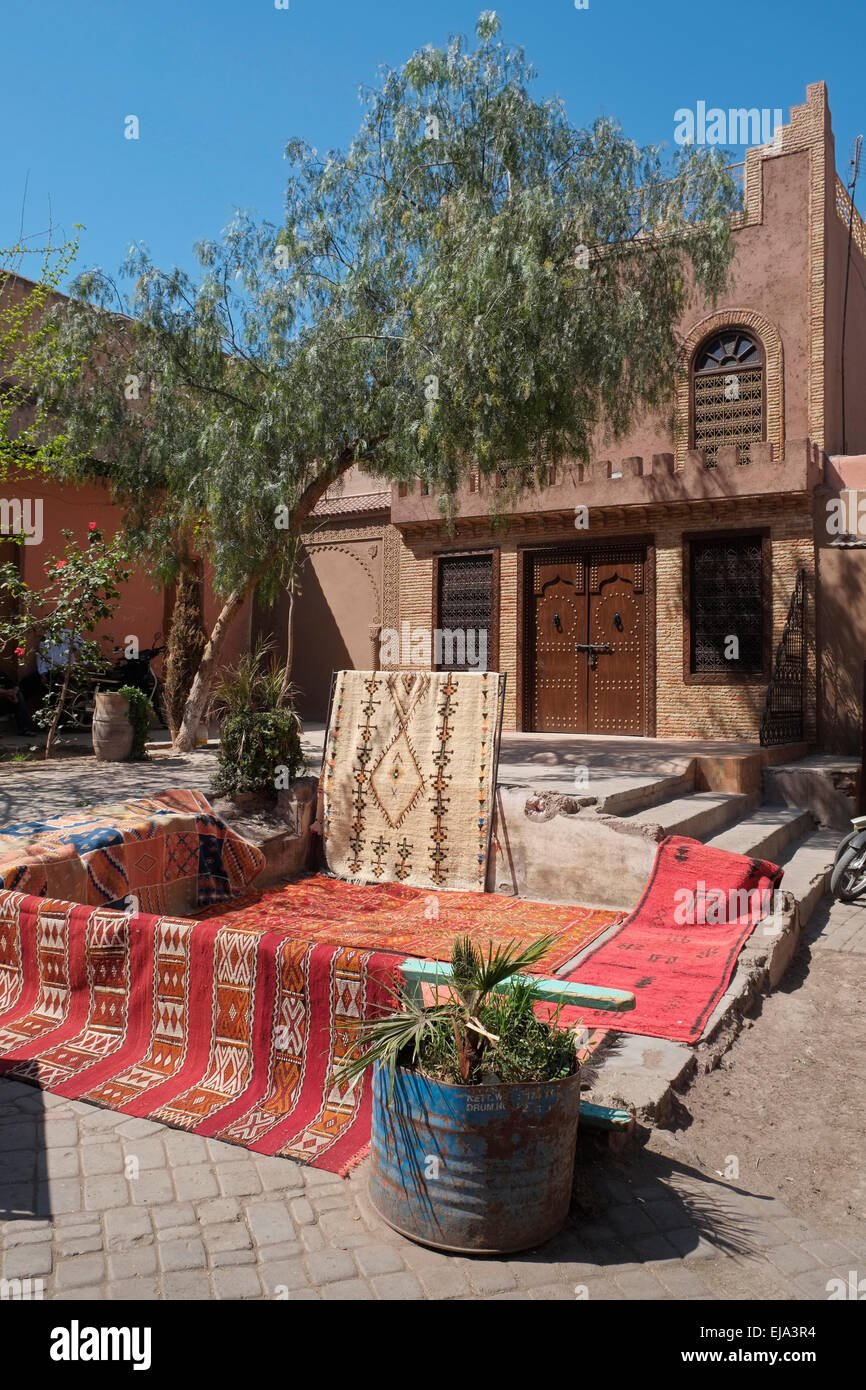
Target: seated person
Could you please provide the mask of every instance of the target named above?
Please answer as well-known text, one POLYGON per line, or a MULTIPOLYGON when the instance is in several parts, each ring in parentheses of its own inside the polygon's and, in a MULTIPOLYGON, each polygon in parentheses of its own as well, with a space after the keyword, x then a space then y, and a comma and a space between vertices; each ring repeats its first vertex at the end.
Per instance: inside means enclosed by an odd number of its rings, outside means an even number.
POLYGON ((22 735, 34 732, 28 709, 19 685, 15 679, 0 672, 0 714, 11 714, 15 721, 17 734, 22 735))
POLYGON ((52 685, 55 677, 61 678, 66 666, 69 653, 70 629, 64 629, 56 641, 47 636, 43 637, 37 649, 36 662, 43 689, 49 689, 52 685))

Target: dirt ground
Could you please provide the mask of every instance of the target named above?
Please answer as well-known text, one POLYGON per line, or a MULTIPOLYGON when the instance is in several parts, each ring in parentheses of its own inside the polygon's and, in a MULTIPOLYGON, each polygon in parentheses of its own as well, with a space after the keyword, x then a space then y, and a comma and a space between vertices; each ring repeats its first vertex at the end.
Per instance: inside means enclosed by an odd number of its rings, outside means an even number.
POLYGON ((675 1129, 654 1131, 641 1161, 652 1162, 652 1155, 676 1159, 712 1177, 722 1177, 733 1155, 739 1164, 739 1185, 784 1201, 806 1222, 830 1234, 866 1234, 866 956, 809 946, 827 911, 824 907, 777 991, 760 1002, 757 1012, 716 1070, 695 1079, 685 1092, 675 1129))

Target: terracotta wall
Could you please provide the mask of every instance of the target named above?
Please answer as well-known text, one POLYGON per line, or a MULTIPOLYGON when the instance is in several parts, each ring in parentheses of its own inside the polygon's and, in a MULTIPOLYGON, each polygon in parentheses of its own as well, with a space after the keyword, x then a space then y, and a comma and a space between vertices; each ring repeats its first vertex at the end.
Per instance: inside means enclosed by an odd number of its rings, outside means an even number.
POLYGON ((863 664, 866 657, 866 456, 833 459, 827 466, 827 487, 815 497, 814 510, 818 583, 818 625, 820 709, 819 734, 822 751, 850 755, 860 754, 863 704, 863 664), (840 533, 836 521, 840 502, 851 530, 840 533), (827 523, 833 517, 832 529, 827 523))
MULTIPOLYGON (((89 521, 96 521, 108 539, 116 533, 122 518, 121 508, 110 501, 105 489, 95 486, 70 488, 27 473, 0 482, 0 497, 42 502, 43 538, 40 544, 3 547, 3 559, 18 556, 23 579, 36 589, 44 582, 44 566, 48 557, 62 554, 66 542, 61 532, 68 528, 80 543, 86 542, 89 521)), ((143 648, 151 646, 155 632, 167 634, 168 617, 163 591, 149 573, 147 564, 135 568, 130 579, 122 588, 122 597, 113 619, 97 632, 107 656, 112 657, 112 647, 134 633, 143 648)), ((234 661, 249 641, 250 609, 248 604, 241 612, 229 634, 224 657, 225 665, 234 661)), ((205 597, 205 622, 212 625, 219 610, 220 603, 208 582, 205 597)))
MULTIPOLYGON (((829 454, 843 451, 842 411, 842 324, 845 295, 845 275, 848 258, 848 231, 833 202, 828 209, 827 264, 827 291, 825 353, 826 382, 825 389, 826 449, 829 454)), ((847 428, 846 452, 851 456, 866 451, 866 315, 866 250, 866 232, 858 230, 860 244, 852 237, 845 337, 845 413, 847 428)))
MULTIPOLYGON (((297 706, 303 718, 314 722, 326 717, 332 672, 339 669, 368 669, 377 666, 378 641, 383 605, 385 524, 382 520, 364 525, 341 525, 333 521, 320 527, 308 537, 300 568, 300 592, 295 603, 292 677, 297 689, 297 706)), ((256 608, 253 619, 253 637, 261 633, 273 639, 275 652, 283 659, 286 653, 288 601, 285 595, 272 609, 256 608)))

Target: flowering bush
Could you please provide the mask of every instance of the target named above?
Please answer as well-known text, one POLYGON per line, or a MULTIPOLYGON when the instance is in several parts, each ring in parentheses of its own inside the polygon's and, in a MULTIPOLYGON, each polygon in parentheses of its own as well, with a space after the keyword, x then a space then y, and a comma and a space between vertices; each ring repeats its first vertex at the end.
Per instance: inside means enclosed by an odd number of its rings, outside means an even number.
POLYGON ((58 678, 49 689, 35 720, 48 728, 45 757, 49 759, 73 683, 73 671, 95 675, 108 667, 100 642, 92 636, 99 626, 111 618, 121 597, 119 586, 132 574, 125 543, 119 536, 107 543, 96 521, 89 523, 87 544, 79 545, 70 529, 62 532, 66 542, 63 557, 51 556, 45 565, 46 582, 40 590, 31 589, 22 578, 15 561, 0 565, 0 593, 12 599, 16 611, 0 623, 0 647, 14 640, 16 657, 25 657, 33 645, 56 648, 62 660, 54 667, 58 678))

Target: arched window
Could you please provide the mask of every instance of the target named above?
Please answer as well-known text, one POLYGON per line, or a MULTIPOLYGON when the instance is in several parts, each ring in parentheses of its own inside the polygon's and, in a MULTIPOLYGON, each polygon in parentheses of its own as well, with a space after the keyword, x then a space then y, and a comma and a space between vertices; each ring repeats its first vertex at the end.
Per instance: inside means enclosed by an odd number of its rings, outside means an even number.
POLYGON ((716 466, 718 448, 725 446, 737 446, 739 463, 748 463, 750 445, 765 438, 765 409, 764 356, 762 347, 754 336, 736 327, 714 332, 698 347, 693 360, 692 377, 692 443, 694 448, 705 450, 708 467, 716 466))

